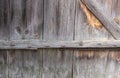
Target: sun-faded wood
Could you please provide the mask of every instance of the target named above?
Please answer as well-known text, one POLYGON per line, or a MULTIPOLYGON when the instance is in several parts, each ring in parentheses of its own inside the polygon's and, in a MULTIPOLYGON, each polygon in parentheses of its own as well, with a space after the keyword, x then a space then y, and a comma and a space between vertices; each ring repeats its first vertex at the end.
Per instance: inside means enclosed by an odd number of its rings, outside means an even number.
POLYGON ((115 78, 119 78, 120 76, 119 71, 120 73, 120 62, 119 64, 120 58, 120 50, 109 50, 108 59, 107 60, 105 72, 105 78, 110 78, 108 77, 115 78))
POLYGON ((15 39, 13 40, 18 39, 16 40, 21 39, 32 39, 36 38, 38 39, 42 38, 43 20, 43 0, 35 0, 37 1, 31 0, 17 0, 19 1, 14 0, 12 1, 11 2, 11 10, 10 8, 12 16, 11 23, 11 39, 15 39))
MULTIPOLYGON (((74 28, 74 18, 75 14, 74 16, 75 8, 75 0, 44 0, 44 34, 43 39, 46 41, 51 41, 49 42, 58 41, 71 41, 73 40, 74 28)), ((72 78, 72 55, 73 51, 69 50, 53 49, 44 49, 43 52, 43 78, 72 78)))
POLYGON ((0 78, 8 78, 8 71, 7 58, 7 51, 3 50, 0 50, 0 78))
POLYGON ((23 60, 23 69, 22 74, 23 72, 23 78, 42 78, 41 72, 42 73, 41 67, 42 65, 41 66, 42 62, 42 50, 37 51, 35 50, 36 51, 30 50, 32 51, 28 50, 30 51, 23 51, 22 55, 23 54, 22 58, 23 58, 22 62, 23 60))
POLYGON ((120 40, 109 40, 99 41, 99 40, 97 41, 93 40, 79 41, 54 41, 52 42, 48 41, 34 40, 19 40, 7 41, 1 40, 0 43, 0 49, 32 49, 30 50, 34 49, 45 48, 43 49, 48 48, 119 48, 120 46, 120 40))
MULTIPOLYGON (((104 78, 104 71, 105 73, 104 68, 105 68, 104 66, 106 63, 106 58, 101 59, 96 56, 94 58, 94 52, 98 52, 99 53, 98 51, 92 50, 88 49, 90 50, 85 50, 87 49, 83 50, 77 49, 78 50, 74 50, 73 65, 73 78, 97 78, 95 77, 100 78, 104 78)), ((75 33, 75 41, 78 40, 76 41, 81 41, 92 40, 90 41, 98 40, 99 43, 102 40, 108 40, 108 34, 104 28, 103 28, 100 30, 98 30, 87 24, 88 23, 84 13, 81 7, 80 6, 79 1, 81 0, 75 0, 77 1, 76 4, 76 18, 75 22, 76 20, 75 28, 76 26, 75 30, 76 28, 75 33)))
MULTIPOLYGON (((10 1, 8 0, 0 0, 0 40, 9 40, 10 36, 10 6, 9 8, 10 4, 10 1)), ((8 78, 8 69, 7 58, 8 60, 7 55, 7 51, 5 50, 0 50, 0 78, 8 78)))
POLYGON ((10 28, 9 24, 10 24, 9 22, 10 18, 10 14, 9 16, 10 12, 9 13, 10 8, 9 6, 10 6, 9 0, 1 0, 0 3, 0 39, 8 40, 10 36, 9 32, 10 34, 10 28))
MULTIPOLYGON (((23 5, 26 6, 26 15, 25 19, 26 23, 25 25, 27 26, 26 29, 28 29, 28 33, 25 34, 24 37, 26 40, 31 39, 37 39, 42 40, 43 36, 43 14, 44 16, 43 12, 44 14, 43 7, 44 3, 43 1, 45 0, 27 0, 26 3, 28 5, 23 5)), ((23 54, 22 52, 23 56, 21 57, 25 58, 21 61, 23 61, 23 78, 42 78, 42 55, 43 55, 42 53, 42 49, 37 50, 33 51, 34 50, 23 51, 23 54)))
MULTIPOLYGON (((11 31, 10 35, 11 33, 10 39, 13 40, 18 40, 27 39, 25 40, 33 39, 37 39, 42 40, 43 21, 43 0, 19 0, 15 1, 17 0, 12 0, 11 3, 11 12, 12 16, 11 21, 11 31)), ((42 55, 41 53, 43 52, 39 51, 39 53, 36 49, 36 51, 30 50, 32 51, 28 50, 29 51, 23 50, 16 50, 13 54, 12 58, 13 57, 16 57, 16 58, 13 58, 13 61, 15 60, 15 62, 13 62, 9 66, 9 71, 11 70, 13 72, 9 72, 9 74, 11 78, 14 78, 14 75, 15 75, 15 78, 17 77, 24 78, 41 78, 41 66, 42 62, 40 60, 42 55), (19 57, 18 57, 15 56, 19 56, 18 52, 20 52, 21 56, 20 57, 20 61, 21 63, 20 64, 22 65, 16 64, 17 59, 16 61, 17 58, 18 60, 19 63, 19 57), (21 67, 21 68, 19 67, 20 65, 21 67), (15 73, 18 72, 20 73, 15 73), (13 75, 11 74, 15 74, 13 75)), ((7 55, 10 56, 10 54, 7 55)))
POLYGON ((104 29, 106 28, 99 29, 93 28, 95 27, 90 26, 85 14, 84 15, 83 9, 82 9, 79 1, 81 0, 76 0, 76 9, 75 24, 75 40, 79 41, 84 40, 104 40, 102 39, 107 40, 108 38, 106 35, 110 34, 104 29))
POLYGON ((8 78, 23 78, 23 55, 21 51, 19 50, 11 50, 10 52, 9 50, 8 57, 8 78))
POLYGON ((93 1, 85 0, 81 0, 90 10, 102 23, 107 31, 116 39, 120 39, 120 34, 119 36, 120 32, 120 28, 118 24, 117 24, 113 21, 109 19, 108 18, 102 11, 100 8, 101 7, 94 3, 96 2, 93 1))
POLYGON ((99 51, 100 50, 78 50, 78 53, 77 50, 74 54, 74 60, 73 64, 74 64, 73 78, 80 78, 78 77, 83 78, 97 78, 95 77, 100 78, 104 78, 106 63, 107 56, 106 58, 107 55, 107 52, 105 52, 105 55, 104 53, 102 54, 102 51, 105 51, 103 50, 99 51), (100 57, 100 55, 99 54, 104 55, 103 56, 104 57, 100 57))
POLYGON ((72 78, 72 57, 73 51, 72 50, 58 49, 44 49, 43 54, 43 76, 41 77, 46 78, 54 78, 52 77, 57 78, 62 78, 60 77, 65 78, 72 78))
MULTIPOLYGON (((109 56, 109 52, 112 52, 108 49, 102 50, 101 49, 97 50, 92 50, 94 49, 90 50, 91 49, 87 50, 83 49, 85 50, 75 50, 74 55, 74 61, 73 65, 74 69, 73 76, 75 78, 80 78, 78 77, 85 78, 106 78, 110 77, 113 78, 111 77, 119 78, 119 71, 115 72, 112 71, 114 70, 111 70, 113 65, 114 68, 115 66, 112 62, 108 62, 108 58, 110 58, 109 56), (109 65, 110 63, 110 67, 109 65)), ((100 29, 99 32, 96 32, 102 36, 95 36, 98 34, 94 34, 95 31, 92 32, 94 33, 88 33, 88 31, 84 32, 89 34, 87 34, 87 37, 84 33, 82 37, 80 34, 80 37, 78 34, 80 33, 80 31, 76 32, 77 33, 79 33, 77 34, 74 34, 79 36, 76 37, 75 36, 75 40, 82 40, 80 41, 88 39, 91 40, 94 38, 94 40, 108 40, 109 38, 109 33, 108 35, 105 30, 105 34, 101 33, 100 34, 100 29), (94 36, 91 36, 92 35, 94 36)), ((111 0, 96 0, 98 5, 99 3, 99 1, 102 3, 100 4, 102 8, 102 10, 105 10, 100 12, 102 12, 106 14, 107 15, 109 15, 109 13, 111 10, 112 9, 107 7, 109 6, 111 6, 111 4, 107 2, 110 2, 111 0), (110 11, 106 10, 108 9, 110 9, 110 11), (106 9, 104 8, 106 7, 108 8, 106 9)), ((80 25, 80 23, 78 19, 80 19, 80 17, 76 16, 77 17, 76 21, 78 21, 76 25, 76 26, 79 25, 82 27, 82 25, 80 25)), ((120 64, 116 64, 119 62, 114 62, 116 65, 117 66, 120 64)), ((113 54, 114 57, 118 57, 116 56, 114 56, 114 54, 116 55, 116 53, 114 53, 113 54)), ((112 57, 110 60, 113 61, 112 57)), ((114 18, 113 14, 112 17, 113 18, 114 18)), ((117 52, 119 52, 118 50, 117 52)))

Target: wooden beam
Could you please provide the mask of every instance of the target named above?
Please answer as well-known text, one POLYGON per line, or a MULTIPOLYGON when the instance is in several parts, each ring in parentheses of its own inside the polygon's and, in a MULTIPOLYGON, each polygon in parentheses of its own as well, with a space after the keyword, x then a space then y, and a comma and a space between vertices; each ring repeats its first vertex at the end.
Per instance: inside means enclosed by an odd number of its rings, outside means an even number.
POLYGON ((46 48, 82 48, 80 49, 85 48, 120 48, 120 40, 116 40, 112 41, 111 40, 107 41, 60 41, 50 42, 35 40, 19 40, 9 41, 5 41, 1 40, 0 43, 0 49, 31 49, 46 48))
POLYGON ((94 1, 90 0, 81 0, 82 3, 86 5, 89 9, 96 17, 97 19, 98 17, 98 19, 103 25, 108 32, 116 39, 120 39, 120 26, 114 22, 115 21, 108 19, 111 17, 106 17, 108 16, 104 13, 103 12, 100 7, 100 6, 97 5, 94 1))

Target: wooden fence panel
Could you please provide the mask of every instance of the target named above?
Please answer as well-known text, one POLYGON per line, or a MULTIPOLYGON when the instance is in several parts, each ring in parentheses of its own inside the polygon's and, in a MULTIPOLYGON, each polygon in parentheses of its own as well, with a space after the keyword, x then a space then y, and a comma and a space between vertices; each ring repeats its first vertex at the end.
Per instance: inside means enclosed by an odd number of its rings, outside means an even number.
MULTIPOLYGON (((89 24, 85 14, 82 9, 79 3, 79 0, 0 0, 0 40, 23 40, 38 39, 42 41, 51 42, 51 43, 55 41, 69 41, 67 42, 77 41, 79 42, 83 40, 98 40, 96 41, 105 40, 111 40, 113 39, 111 35, 104 29, 106 28, 98 29, 94 28, 91 26, 89 24)), ((119 78, 120 76, 120 66, 119 62, 120 58, 120 50, 112 49, 114 50, 102 49, 97 50, 95 49, 44 49, 40 49, 38 50, 5 50, 1 50, 0 53, 0 78, 119 78)), ((118 24, 120 15, 119 17, 120 11, 119 13, 120 5, 119 0, 93 0, 98 2, 95 3, 100 4, 100 5, 103 10, 103 11, 110 19, 114 20, 114 18, 118 18, 117 24, 118 24)), ((48 46, 44 46, 48 48, 50 47, 48 46)))
MULTIPOLYGON (((118 73, 120 72, 118 64, 117 59, 113 59, 112 57, 109 57, 110 55, 114 57, 116 56, 114 55, 120 55, 119 50, 106 50, 108 49, 101 50, 97 50, 91 49, 93 50, 87 49, 89 50, 85 49, 87 50, 75 50, 74 54, 74 58, 73 65, 74 69, 73 78, 103 78, 119 78, 120 76, 118 73), (115 68, 117 67, 118 69, 115 68)), ((91 27, 87 29, 87 27, 87 26, 82 23, 80 27, 78 28, 82 28, 81 29, 79 29, 83 31, 78 31, 78 29, 77 29, 81 22, 82 21, 84 22, 83 18, 85 17, 82 18, 82 16, 84 16, 82 12, 81 12, 81 16, 79 16, 79 14, 80 12, 76 12, 76 29, 75 40, 88 40, 86 39, 93 40, 105 40, 112 39, 109 33, 104 30, 104 28, 101 30, 96 30, 95 28, 91 28, 91 27), (81 21, 78 20, 82 19, 81 20, 81 21), (90 32, 88 31, 91 30, 90 32), (86 27, 84 27, 85 25, 86 27)), ((114 14, 115 11, 113 11, 113 7, 116 5, 117 6, 114 2, 115 0, 113 1, 113 4, 110 4, 112 0, 108 0, 104 1, 105 0, 99 0, 101 1, 96 0, 99 5, 100 3, 101 7, 102 9, 103 7, 103 12, 107 14, 108 16, 111 15, 111 17, 109 18, 114 20, 115 15, 114 17, 115 12, 114 14), (112 13, 112 14, 110 13, 111 11, 112 13)), ((79 4, 76 4, 77 7, 76 8, 77 10, 75 11, 79 11, 79 4)), ((85 22, 86 24, 86 21, 85 22)))

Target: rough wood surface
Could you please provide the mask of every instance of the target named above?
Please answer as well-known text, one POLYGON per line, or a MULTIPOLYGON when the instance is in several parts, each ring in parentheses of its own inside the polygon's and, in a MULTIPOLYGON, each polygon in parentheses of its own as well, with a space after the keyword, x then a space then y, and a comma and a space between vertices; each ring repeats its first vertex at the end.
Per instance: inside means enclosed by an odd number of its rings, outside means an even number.
POLYGON ((34 49, 45 48, 43 49, 48 48, 80 48, 78 49, 85 48, 119 48, 120 46, 120 40, 110 40, 98 41, 94 41, 90 40, 89 42, 89 40, 83 41, 52 41, 54 42, 47 41, 33 40, 21 40, 7 41, 1 40, 0 43, 0 49, 32 49, 30 50, 34 49))
MULTIPOLYGON (((120 50, 114 50, 116 49, 112 50, 107 49, 101 50, 103 49, 95 50, 91 49, 93 50, 88 49, 90 50, 84 49, 86 50, 76 50, 74 51, 74 55, 73 59, 74 57, 73 65, 74 69, 72 70, 74 71, 73 74, 73 78, 97 78, 95 77, 100 78, 111 78, 109 77, 113 78, 116 77, 114 78, 119 78, 120 76, 118 73, 119 73, 119 69, 118 68, 116 72, 115 69, 119 65, 117 59, 114 57, 119 57, 119 51, 120 50), (118 56, 116 56, 117 54, 118 56)), ((78 20, 81 19, 83 21, 81 17, 83 16, 82 12, 78 10, 80 9, 79 4, 75 4, 77 5, 76 20, 76 28, 75 40, 82 40, 80 41, 85 40, 98 40, 98 41, 102 40, 106 40, 111 39, 111 36, 106 31, 102 30, 97 31, 97 29, 95 32, 95 27, 93 30, 89 28, 88 29, 85 27, 83 27, 87 25, 82 25, 80 21, 78 20), (80 30, 83 30, 81 31, 76 31, 79 30, 79 29, 77 29, 78 27, 81 28, 80 30), (80 35, 78 34, 83 33, 80 35), (84 29, 84 32, 81 32, 83 31, 84 29), (80 15, 78 14, 81 13, 80 15)), ((101 8, 105 11, 100 11, 103 13, 107 15, 108 15, 110 14, 111 18, 110 16, 111 21, 115 16, 114 13, 115 11, 110 11, 114 8, 111 6, 115 5, 114 6, 117 4, 112 3, 117 0, 96 0, 95 4, 99 4, 101 8), (112 12, 112 14, 110 13, 112 12)), ((92 2, 92 0, 89 1, 92 2)))
MULTIPOLYGON (((75 14, 74 16, 75 6, 75 0, 44 0, 44 31, 43 40, 52 42, 53 41, 64 41, 68 40, 66 41, 71 41, 73 40, 74 30, 74 18, 75 14)), ((72 78, 72 55, 73 51, 72 50, 68 50, 62 49, 64 50, 58 49, 44 49, 43 52, 43 78, 72 78)))
MULTIPOLYGON (((0 78, 120 78, 120 63, 119 65, 120 57, 120 51, 119 49, 120 45, 120 41, 111 41, 112 38, 109 32, 104 28, 99 30, 89 25, 86 16, 83 11, 79 3, 80 0, 0 0, 0 49, 10 49, 8 50, 0 50, 0 78), (104 47, 104 49, 70 49, 72 48, 87 48, 89 47, 104 47), (108 46, 116 49, 106 49, 108 46), (44 49, 37 49, 38 48, 46 48, 44 49), (30 49, 26 51, 25 49, 30 49), (18 50, 19 49, 24 49, 22 50, 18 50), (68 48, 69 46, 69 49, 65 49, 68 48), (56 48, 58 49, 51 49, 56 48), (14 50, 16 48, 17 50, 14 50)), ((115 17, 119 22, 120 8, 120 4, 119 0, 89 0, 92 1, 96 1, 95 4, 103 10, 99 13, 104 13, 107 18, 113 22, 115 17)), ((116 22, 116 24, 120 24, 116 22)), ((118 36, 119 38, 119 33, 118 36)))
POLYGON ((85 0, 81 0, 81 2, 83 2, 90 10, 101 22, 104 26, 107 31, 116 39, 120 39, 120 29, 119 25, 114 22, 113 21, 108 18, 110 17, 106 17, 108 16, 104 14, 101 9, 100 6, 99 6, 93 1, 85 0))

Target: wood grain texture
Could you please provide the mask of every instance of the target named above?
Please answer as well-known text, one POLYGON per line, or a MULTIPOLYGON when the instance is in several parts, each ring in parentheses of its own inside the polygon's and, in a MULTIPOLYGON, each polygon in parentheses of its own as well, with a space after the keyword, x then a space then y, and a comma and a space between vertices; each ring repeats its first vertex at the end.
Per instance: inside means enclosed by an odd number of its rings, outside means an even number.
POLYGON ((11 50, 13 51, 9 51, 8 56, 8 78, 23 78, 23 56, 21 51, 19 50, 11 50))
POLYGON ((9 27, 10 21, 9 23, 10 17, 10 6, 9 8, 10 4, 10 1, 8 0, 1 0, 0 3, 0 39, 8 40, 10 36, 9 32, 10 34, 10 25, 9 27))
MULTIPOLYGON (((95 77, 100 78, 111 78, 109 77, 113 78, 116 77, 114 78, 118 78, 120 77, 118 73, 119 73, 119 68, 116 72, 114 68, 118 68, 120 67, 116 67, 119 65, 117 59, 114 57, 119 57, 119 51, 120 50, 115 51, 117 50, 111 50, 107 49, 101 50, 103 49, 95 50, 91 49, 93 50, 88 49, 90 50, 84 49, 86 50, 75 50, 74 55, 73 68, 74 66, 73 72, 74 70, 73 77, 74 78, 97 78, 95 77), (117 54, 118 56, 116 56, 117 54), (113 51, 115 52, 112 52, 113 51), (111 61, 113 62, 110 62, 111 61)), ((75 40, 88 40, 86 39, 92 40, 94 37, 94 40, 106 40, 111 39, 111 36, 105 31, 107 30, 102 30, 101 34, 100 32, 101 30, 95 34, 94 33, 96 32, 95 29, 90 31, 92 31, 92 33, 88 33, 90 28, 85 30, 85 29, 86 24, 84 26, 81 24, 79 23, 81 22, 77 19, 81 19, 83 21, 81 17, 80 16, 82 16, 82 12, 81 15, 79 15, 80 11, 79 10, 75 10, 78 11, 79 11, 77 15, 77 12, 76 13, 77 17, 76 15, 76 27, 77 30, 75 31, 77 36, 75 36, 75 40), (82 27, 82 25, 84 28, 85 32, 80 31, 76 31, 80 29, 77 29, 78 27, 79 24, 81 26, 78 28, 82 27), (82 35, 79 35, 79 33, 82 33, 82 35), (86 32, 87 34, 87 35, 85 34, 86 32), (106 34, 103 34, 104 33, 106 34)), ((105 0, 107 1, 103 0, 96 0, 95 4, 99 4, 102 8, 103 11, 100 11, 107 15, 111 15, 110 19, 114 18, 114 14, 113 16, 110 12, 112 9, 113 8, 108 8, 113 6, 113 4, 108 3, 113 1, 111 0, 105 0)), ((78 6, 77 9, 79 9, 79 6, 80 5, 76 4, 78 6)), ((113 11, 112 11, 113 13, 115 12, 113 11)), ((82 28, 81 30, 83 30, 82 28)), ((86 20, 85 22, 86 23, 86 20)))
MULTIPOLYGON (((51 42, 59 40, 60 41, 71 41, 73 40, 74 30, 74 19, 75 13, 74 15, 75 9, 75 0, 44 0, 44 33, 43 40, 45 41, 49 41, 51 42)), ((72 57, 73 51, 69 50, 53 49, 44 49, 43 52, 43 78, 72 78, 72 57)))
POLYGON ((92 1, 85 0, 81 0, 90 10, 102 23, 107 31, 116 39, 119 39, 120 29, 119 25, 112 21, 113 20, 108 19, 108 17, 104 14, 103 14, 101 9, 100 9, 98 5, 97 5, 92 1))
MULTIPOLYGON (((89 25, 85 15, 80 6, 78 0, 0 0, 0 49, 17 49, 15 50, 0 50, 0 78, 120 78, 120 63, 119 65, 120 57, 120 49, 116 50, 120 47, 120 41, 113 41, 108 39, 112 39, 110 34, 109 34, 104 27, 100 30, 93 28, 89 25), (105 48, 103 49, 74 49, 77 48, 88 48, 93 48, 105 48), (115 49, 105 49, 106 47, 113 48, 117 48, 115 49), (9 39, 11 41, 5 41, 9 39), (45 48, 43 49, 37 49, 39 48, 45 48), (52 49, 56 47, 58 49, 52 49), (22 48, 23 50, 17 50, 22 48), (25 49, 30 49, 26 51, 25 49)), ((119 10, 120 5, 119 0, 94 0, 97 6, 101 7, 102 11, 98 13, 104 14, 113 22, 117 24, 113 19, 117 17, 119 22, 119 10)), ((119 37, 119 34, 116 35, 119 37)), ((87 1, 89 0, 84 0, 87 1)))
MULTIPOLYGON (((9 22, 10 18, 10 6, 9 8, 10 4, 10 1, 8 0, 0 0, 0 40, 9 40, 10 38, 10 20, 9 22)), ((8 76, 8 66, 7 59, 8 61, 7 54, 8 52, 5 50, 0 50, 0 78, 7 78, 8 76)))
POLYGON ((76 8, 75 23, 75 34, 74 38, 75 36, 75 41, 90 40, 108 40, 108 36, 106 35, 110 34, 103 28, 99 30, 95 28, 93 28, 93 27, 89 25, 87 18, 83 11, 83 10, 80 5, 80 1, 79 3, 80 0, 76 0, 76 8))
POLYGON ((41 50, 37 51, 36 50, 34 51, 25 51, 21 54, 23 54, 22 58, 23 58, 22 62, 23 60, 23 69, 22 74, 23 72, 23 78, 42 78, 41 72, 42 72, 41 68, 42 60, 41 62, 42 58, 42 50, 40 51, 41 50))
POLYGON ((47 40, 51 41, 58 40, 71 40, 71 37, 73 40, 74 24, 74 19, 75 13, 74 15, 75 9, 74 1, 73 0, 67 1, 60 0, 62 1, 54 0, 45 0, 44 3, 44 38, 47 42, 47 40))
MULTIPOLYGON (((20 40, 27 39, 25 40, 33 39, 37 39, 42 40, 43 28, 43 8, 43 0, 16 0, 12 0, 11 3, 11 9, 10 7, 11 13, 11 23, 10 27, 11 27, 10 31, 11 31, 10 35, 10 39, 13 40, 20 40)), ((11 54, 8 54, 9 60, 10 60, 9 63, 12 59, 13 62, 9 64, 9 73, 8 74, 10 78, 41 78, 41 68, 42 60, 41 58, 42 54, 42 50, 38 51, 37 50, 35 51, 31 50, 26 51, 22 50, 15 50, 11 57, 11 54), (11 69, 12 72, 10 72, 11 69), (13 56, 13 59, 10 58, 12 58, 13 56)))
POLYGON ((92 42, 92 40, 80 41, 56 41, 52 42, 48 41, 34 40, 19 40, 7 41, 1 40, 0 43, 0 49, 32 49, 30 50, 34 49, 32 50, 36 49, 34 50, 41 48, 45 48, 43 49, 48 48, 65 48, 69 49, 72 48, 76 48, 74 49, 78 48, 80 49, 84 48, 88 49, 86 48, 119 48, 120 46, 120 40, 111 40, 97 41, 93 40, 92 42))
POLYGON ((43 0, 35 0, 37 1, 31 0, 17 0, 19 1, 13 0, 11 3, 11 8, 10 8, 12 16, 11 21, 11 39, 15 39, 13 40, 20 39, 37 39, 35 38, 39 39, 42 38, 43 22, 43 0))
POLYGON ((8 71, 7 58, 7 51, 1 50, 0 51, 0 71, 1 69, 0 74, 0 78, 7 78, 8 76, 8 71))

